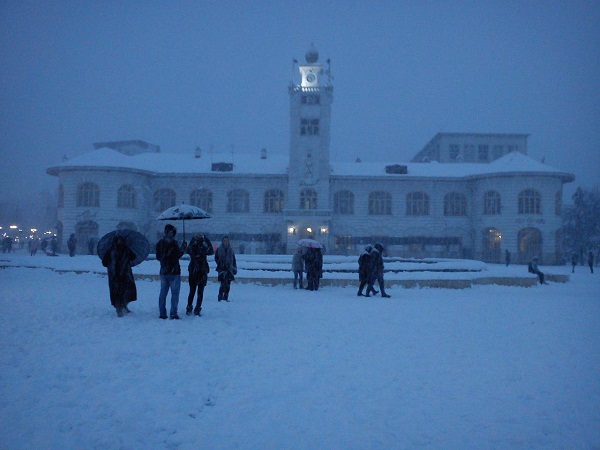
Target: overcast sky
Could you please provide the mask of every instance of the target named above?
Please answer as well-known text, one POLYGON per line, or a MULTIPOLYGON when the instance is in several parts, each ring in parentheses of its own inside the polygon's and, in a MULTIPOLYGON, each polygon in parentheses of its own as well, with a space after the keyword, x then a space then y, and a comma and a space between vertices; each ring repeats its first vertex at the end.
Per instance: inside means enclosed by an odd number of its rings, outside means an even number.
POLYGON ((46 174, 46 168, 60 162, 64 154, 71 158, 91 150, 93 142, 140 139, 159 145, 164 152, 192 152, 196 146, 231 152, 289 152, 289 91, 293 58, 301 62, 312 41, 324 62, 330 57, 334 88, 331 141, 332 159, 407 162, 438 132, 529 133, 529 156, 576 175, 576 181, 565 190, 566 201, 576 186, 590 187, 599 184, 600 162, 600 1, 306 1, 26 1, 0 0, 0 194, 9 196, 32 195, 44 189, 57 189, 57 179, 46 174))

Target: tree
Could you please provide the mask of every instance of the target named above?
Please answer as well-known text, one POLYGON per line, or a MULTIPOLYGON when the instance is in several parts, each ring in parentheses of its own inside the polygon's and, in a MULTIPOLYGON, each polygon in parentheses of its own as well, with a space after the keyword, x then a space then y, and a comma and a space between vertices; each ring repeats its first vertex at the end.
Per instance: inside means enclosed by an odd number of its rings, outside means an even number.
POLYGON ((565 208, 563 216, 563 225, 562 229, 564 248, 569 251, 578 254, 581 262, 583 263, 585 254, 589 251, 593 251, 597 253, 600 248, 600 187, 595 187, 590 190, 585 190, 579 187, 573 196, 573 205, 565 208))

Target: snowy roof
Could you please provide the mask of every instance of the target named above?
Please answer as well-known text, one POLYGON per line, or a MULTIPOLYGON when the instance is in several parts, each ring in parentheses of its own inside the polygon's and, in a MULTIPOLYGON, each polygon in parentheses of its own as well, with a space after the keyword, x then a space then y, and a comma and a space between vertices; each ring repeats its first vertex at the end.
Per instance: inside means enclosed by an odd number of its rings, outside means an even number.
MULTIPOLYGON (((224 173, 244 175, 286 175, 289 163, 288 154, 269 154, 266 159, 261 159, 258 154, 227 154, 205 155, 197 159, 192 153, 145 153, 129 156, 107 148, 101 148, 51 167, 46 171, 52 175, 58 175, 62 170, 94 168, 113 169, 128 169, 157 174, 180 174, 223 173, 212 170, 212 163, 233 163, 232 170, 224 173)), ((386 174, 386 166, 398 164, 387 162, 363 162, 357 163, 331 162, 332 176, 379 177, 403 178, 412 177, 459 178, 507 173, 550 174, 562 177, 565 182, 574 181, 574 175, 559 170, 537 161, 519 152, 512 152, 490 163, 403 163, 407 168, 407 174, 386 174)))

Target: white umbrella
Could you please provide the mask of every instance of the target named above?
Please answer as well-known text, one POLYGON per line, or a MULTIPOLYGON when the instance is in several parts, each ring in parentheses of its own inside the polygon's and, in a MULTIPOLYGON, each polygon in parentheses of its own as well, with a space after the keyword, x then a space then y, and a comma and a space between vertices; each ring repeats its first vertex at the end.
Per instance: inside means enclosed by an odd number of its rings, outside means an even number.
POLYGON ((323 247, 321 243, 313 239, 307 238, 303 239, 300 239, 297 243, 297 245, 302 247, 317 248, 321 248, 323 247))
POLYGON ((196 220, 207 219, 211 217, 206 211, 196 206, 181 204, 169 208, 161 213, 156 220, 183 220, 183 239, 185 242, 185 220, 196 220))

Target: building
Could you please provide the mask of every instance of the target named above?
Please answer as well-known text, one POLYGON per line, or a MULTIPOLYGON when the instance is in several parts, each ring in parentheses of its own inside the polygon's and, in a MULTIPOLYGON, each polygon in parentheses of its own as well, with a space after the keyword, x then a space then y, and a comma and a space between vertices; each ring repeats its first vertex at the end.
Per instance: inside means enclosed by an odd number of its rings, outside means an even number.
POLYGON ((524 262, 538 254, 546 265, 562 259, 560 229, 563 184, 574 180, 574 176, 527 157, 527 134, 438 133, 409 163, 343 163, 330 160, 330 136, 333 96, 329 68, 320 63, 318 52, 313 47, 306 53, 306 63, 298 65, 298 82, 289 85, 290 109, 290 155, 270 155, 265 148, 251 156, 244 154, 223 156, 196 150, 187 154, 162 153, 158 146, 139 141, 95 143, 93 151, 50 168, 46 171, 59 180, 58 232, 65 235, 75 232, 83 252, 87 252, 87 243, 118 227, 135 228, 154 241, 161 236, 164 223, 154 220, 165 208, 181 203, 196 205, 211 213, 212 219, 186 225, 190 231, 202 231, 217 240, 226 233, 235 245, 253 253, 292 253, 298 239, 311 236, 323 243, 328 253, 357 254, 367 243, 382 242, 393 256, 414 257, 465 257, 500 263, 506 249, 512 253, 513 261, 524 262))

